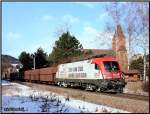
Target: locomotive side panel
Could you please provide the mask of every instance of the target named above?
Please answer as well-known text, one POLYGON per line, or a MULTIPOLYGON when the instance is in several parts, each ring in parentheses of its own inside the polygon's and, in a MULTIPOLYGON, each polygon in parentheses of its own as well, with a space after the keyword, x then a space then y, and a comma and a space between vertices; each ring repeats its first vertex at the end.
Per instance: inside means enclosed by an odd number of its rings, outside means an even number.
POLYGON ((102 76, 100 70, 95 68, 95 64, 91 64, 91 60, 84 60, 86 61, 81 61, 77 62, 69 63, 59 65, 58 72, 57 70, 56 78, 61 79, 102 79, 102 76))

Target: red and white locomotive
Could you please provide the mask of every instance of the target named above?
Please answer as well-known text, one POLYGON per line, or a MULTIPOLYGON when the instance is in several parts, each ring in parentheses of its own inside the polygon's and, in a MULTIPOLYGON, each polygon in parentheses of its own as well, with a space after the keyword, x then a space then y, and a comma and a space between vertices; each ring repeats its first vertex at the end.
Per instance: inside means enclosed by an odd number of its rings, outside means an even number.
POLYGON ((118 62, 113 58, 92 58, 94 59, 80 61, 76 62, 68 63, 59 65, 56 74, 55 82, 60 86, 66 86, 64 87, 71 86, 79 86, 83 87, 87 89, 101 91, 114 90, 120 92, 122 92, 125 85, 126 84, 124 79, 123 78, 122 73, 120 70, 120 68, 118 62))
POLYGON ((53 84, 57 84, 58 86, 71 87, 77 86, 80 87, 91 90, 101 91, 102 92, 106 91, 113 90, 117 92, 123 92, 123 88, 125 87, 125 83, 126 84, 118 63, 115 59, 116 58, 94 58, 92 59, 86 60, 68 63, 58 65, 58 67, 52 67, 39 69, 33 70, 25 71, 25 80, 31 81, 44 82, 42 81, 49 82, 53 82, 53 84))

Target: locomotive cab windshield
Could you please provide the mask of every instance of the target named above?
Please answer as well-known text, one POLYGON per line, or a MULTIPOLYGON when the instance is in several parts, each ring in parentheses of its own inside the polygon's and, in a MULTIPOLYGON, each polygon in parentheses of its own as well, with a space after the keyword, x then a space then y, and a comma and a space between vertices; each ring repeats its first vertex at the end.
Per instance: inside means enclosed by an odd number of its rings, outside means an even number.
POLYGON ((118 62, 114 61, 106 61, 102 62, 104 63, 105 70, 108 72, 116 72, 120 71, 118 62))

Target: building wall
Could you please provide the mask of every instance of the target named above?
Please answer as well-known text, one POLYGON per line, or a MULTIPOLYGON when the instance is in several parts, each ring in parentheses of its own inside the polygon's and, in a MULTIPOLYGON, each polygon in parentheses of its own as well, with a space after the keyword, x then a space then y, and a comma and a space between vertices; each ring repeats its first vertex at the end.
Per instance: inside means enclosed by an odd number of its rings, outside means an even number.
POLYGON ((128 68, 128 66, 127 53, 124 51, 118 51, 116 55, 117 60, 118 60, 122 71, 127 72, 128 68))
POLYGON ((112 48, 116 53, 116 57, 119 62, 119 63, 121 67, 122 71, 127 72, 128 68, 128 58, 126 46, 126 43, 124 34, 120 25, 119 24, 116 28, 114 36, 112 40, 112 48))
POLYGON ((2 78, 3 79, 10 79, 10 74, 15 72, 19 72, 19 68, 18 70, 17 65, 21 65, 19 64, 11 64, 11 66, 5 69, 1 72, 2 78))

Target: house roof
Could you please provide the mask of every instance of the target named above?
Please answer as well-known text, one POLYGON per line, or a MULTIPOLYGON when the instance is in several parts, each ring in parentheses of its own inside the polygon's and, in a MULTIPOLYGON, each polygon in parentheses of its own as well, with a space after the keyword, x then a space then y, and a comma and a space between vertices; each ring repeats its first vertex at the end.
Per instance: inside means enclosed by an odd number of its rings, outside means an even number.
POLYGON ((135 69, 131 70, 129 70, 124 73, 126 74, 140 74, 140 71, 135 69))
POLYGON ((93 53, 91 54, 95 56, 98 55, 104 55, 104 57, 115 57, 115 52, 111 49, 84 49, 80 50, 84 52, 85 53, 86 53, 90 51, 93 53))

